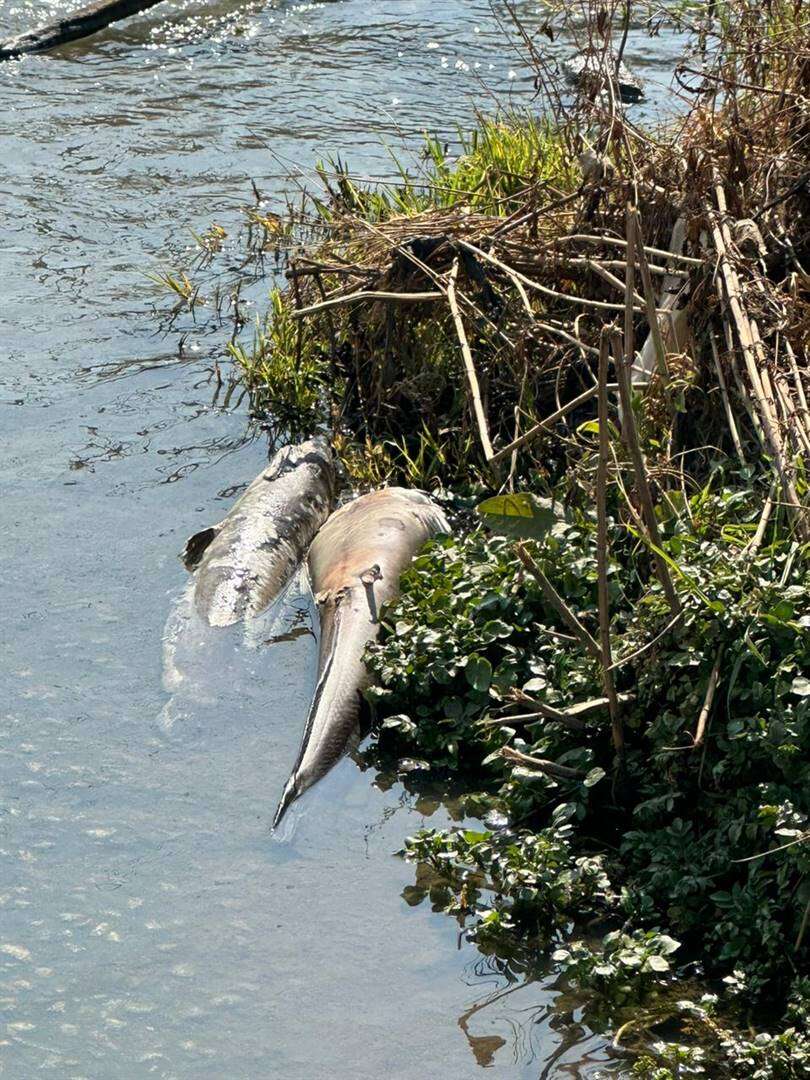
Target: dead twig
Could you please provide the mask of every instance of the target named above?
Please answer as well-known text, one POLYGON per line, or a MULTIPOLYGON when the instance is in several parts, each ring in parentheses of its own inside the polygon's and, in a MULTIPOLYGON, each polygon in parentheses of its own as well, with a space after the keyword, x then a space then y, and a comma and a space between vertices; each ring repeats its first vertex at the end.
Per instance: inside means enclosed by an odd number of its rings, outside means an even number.
POLYGON ((299 318, 317 313, 330 308, 351 304, 363 301, 381 301, 403 303, 418 303, 443 299, 443 292, 423 292, 403 293, 367 290, 361 290, 349 294, 333 297, 319 303, 310 306, 293 309, 292 314, 295 318, 299 318))
POLYGON ((613 744, 617 757, 621 760, 624 754, 624 741, 623 730, 612 672, 609 602, 607 575, 609 549, 608 544, 607 509, 607 475, 609 456, 608 406, 607 376, 610 351, 610 328, 604 327, 601 334, 598 378, 599 454, 598 458, 596 499, 597 505, 597 567, 600 644, 603 683, 609 706, 613 744))
POLYGON ((714 365, 718 380, 730 433, 738 459, 743 467, 747 466, 735 418, 732 410, 725 379, 719 357, 715 333, 711 328, 709 334, 710 343, 714 365))
POLYGON ((755 533, 749 542, 740 553, 739 558, 750 560, 754 558, 762 544, 775 501, 776 489, 776 483, 774 479, 763 507, 755 533))
POLYGON ((612 665, 612 670, 618 669, 628 663, 642 655, 651 648, 669 632, 679 622, 683 615, 683 611, 681 609, 673 616, 662 630, 653 638, 642 646, 628 654, 614 661, 612 665))
POLYGON ((459 265, 457 256, 453 262, 448 279, 447 296, 463 357, 474 413, 485 458, 488 464, 493 463, 494 453, 490 438, 488 425, 482 401, 478 379, 456 296, 456 283, 459 265))
POLYGON ((638 438, 632 407, 631 391, 627 367, 627 358, 623 356, 621 335, 615 329, 611 336, 615 366, 619 379, 619 387, 622 409, 622 425, 626 443, 630 451, 636 487, 641 505, 642 514, 650 540, 654 548, 653 555, 657 573, 673 613, 680 613, 681 607, 666 562, 659 553, 661 546, 661 539, 650 488, 644 457, 638 438))
POLYGON ((704 740, 706 729, 718 683, 720 671, 724 650, 722 643, 717 652, 715 661, 711 671, 703 704, 698 720, 695 735, 693 741, 693 749, 700 747, 704 740))
MULTIPOLYGON (((554 290, 537 282, 504 263, 499 259, 478 247, 464 240, 457 240, 458 244, 488 262, 497 267, 513 279, 518 279, 527 287, 551 298, 568 302, 589 308, 605 311, 623 311, 624 307, 620 304, 571 295, 554 290)), ((639 305, 638 310, 643 311, 643 307, 639 305)))
MULTIPOLYGON (((525 445, 566 415, 585 402, 597 396, 598 392, 598 385, 594 385, 529 429, 521 436, 506 446, 500 449, 493 455, 492 462, 496 462, 502 458, 508 456, 514 451, 525 445)), ((609 389, 616 389, 616 384, 609 384, 609 389)))
POLYGON ((528 755, 511 747, 505 746, 500 751, 501 756, 507 760, 541 772, 555 779, 578 780, 584 779, 586 774, 580 770, 574 769, 549 760, 528 755))
MULTIPOLYGON (((627 248, 627 241, 616 237, 591 235, 576 233, 554 239, 555 244, 575 242, 610 245, 623 248, 627 248)), ((645 249, 645 254, 652 255, 662 258, 666 262, 673 261, 685 265, 701 267, 705 265, 704 260, 648 246, 645 249)))
MULTIPOLYGON (((641 274, 648 325, 656 356, 659 376, 666 388, 669 379, 666 352, 658 319, 655 294, 645 254, 643 234, 639 212, 635 206, 629 209, 630 225, 634 240, 633 249, 641 274)), ((633 303, 634 292, 625 293, 625 312, 629 303, 633 303)))
POLYGON ((549 604, 560 616, 594 658, 601 661, 602 657, 600 646, 557 592, 549 580, 522 543, 517 543, 516 550, 518 557, 524 566, 539 584, 544 597, 549 604))

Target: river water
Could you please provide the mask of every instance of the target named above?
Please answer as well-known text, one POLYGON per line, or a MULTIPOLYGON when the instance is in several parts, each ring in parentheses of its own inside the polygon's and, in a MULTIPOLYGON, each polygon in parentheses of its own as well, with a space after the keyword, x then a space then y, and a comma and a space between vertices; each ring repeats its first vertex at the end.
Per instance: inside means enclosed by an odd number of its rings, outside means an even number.
MULTIPOLYGON (((215 396, 210 372, 226 335, 206 318, 166 328, 166 297, 148 275, 187 260, 191 233, 216 222, 234 236, 254 178, 265 193, 289 189, 289 177, 331 150, 364 173, 391 169, 385 146, 414 148, 424 127, 449 135, 499 94, 527 104, 532 81, 482 0, 353 0, 298 6, 228 0, 167 3, 49 57, 28 57, 0 69, 0 282, 0 484, 2 513, 0 634, 0 1074, 12 1078, 239 1080, 462 1080, 489 1066, 499 1078, 611 1076, 617 1067, 600 1039, 554 1008, 555 987, 510 976, 462 940, 453 921, 402 899, 414 871, 392 854, 415 828, 447 821, 447 809, 345 762, 307 799, 288 843, 271 840, 269 822, 297 747, 313 683, 315 651, 311 633, 268 644, 287 629, 311 625, 308 601, 294 596, 249 633, 205 634, 182 617, 186 575, 176 556, 188 534, 216 519, 266 460, 266 439, 249 426, 245 404, 215 396)), ((0 0, 0 35, 16 33, 73 6, 66 0, 0 0)), ((668 80, 670 44, 633 36, 627 54, 651 82, 654 103, 668 80)))

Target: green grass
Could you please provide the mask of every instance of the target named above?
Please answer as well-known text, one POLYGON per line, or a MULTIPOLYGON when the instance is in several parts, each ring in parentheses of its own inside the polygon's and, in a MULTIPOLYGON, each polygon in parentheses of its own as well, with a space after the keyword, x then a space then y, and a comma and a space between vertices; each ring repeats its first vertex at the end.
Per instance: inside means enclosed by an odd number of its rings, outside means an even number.
MULTIPOLYGON (((577 185, 578 173, 560 137, 545 119, 526 114, 492 119, 483 118, 471 133, 459 132, 456 149, 436 136, 425 135, 422 165, 417 175, 394 156, 399 179, 395 184, 360 185, 353 179, 347 166, 337 158, 320 165, 319 174, 341 211, 358 214, 370 221, 381 221, 396 215, 415 215, 431 210, 465 207, 482 214, 505 216, 524 208, 533 191, 551 187, 557 191, 568 192, 577 185)), ((333 217, 334 209, 319 202, 322 215, 329 221, 333 217)))
POLYGON ((329 356, 325 343, 319 339, 314 323, 295 319, 284 294, 277 288, 270 293, 270 306, 264 321, 257 323, 253 342, 250 348, 239 342, 229 343, 228 352, 241 369, 244 382, 250 392, 254 408, 271 413, 275 419, 293 431, 310 432, 324 424, 328 414, 328 390, 331 386, 329 356))

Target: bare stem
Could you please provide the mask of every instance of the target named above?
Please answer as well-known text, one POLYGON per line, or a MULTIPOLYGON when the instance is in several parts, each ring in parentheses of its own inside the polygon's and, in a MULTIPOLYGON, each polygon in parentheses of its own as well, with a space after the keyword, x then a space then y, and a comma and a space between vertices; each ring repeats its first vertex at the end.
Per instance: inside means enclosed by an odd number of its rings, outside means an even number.
MULTIPOLYGON (((611 338, 613 349, 615 366, 619 381, 619 387, 622 409, 622 421, 624 436, 632 458, 635 482, 641 505, 642 514, 651 542, 655 548, 660 549, 662 545, 644 457, 640 445, 633 415, 630 383, 626 360, 622 362, 623 354, 621 336, 617 331, 613 331, 611 338)), ((666 562, 655 550, 653 554, 657 573, 663 587, 673 613, 678 613, 681 608, 666 562)))
POLYGON ((601 661, 602 657, 600 646, 597 642, 557 592, 549 580, 531 556, 522 543, 517 543, 516 548, 517 555, 524 566, 537 581, 546 600, 556 611, 593 657, 601 661))
POLYGON ((623 729, 612 671, 612 658, 610 638, 610 619, 607 574, 609 549, 608 544, 607 511, 607 475, 609 459, 608 404, 607 378, 610 350, 610 328, 604 327, 601 334, 598 377, 599 450, 597 478, 597 561, 599 623, 603 686, 609 705, 614 749, 619 758, 623 758, 624 748, 623 729))
POLYGON ((490 438, 488 425, 481 397, 480 388, 471 351, 456 297, 456 283, 459 266, 458 258, 455 258, 448 279, 447 296, 463 357, 474 413, 485 458, 489 464, 493 461, 494 453, 490 438))
POLYGON ((701 746, 704 740, 706 729, 718 683, 724 648, 722 643, 717 652, 714 664, 710 674, 705 697, 698 720, 693 743, 694 748, 701 746))
POLYGON ((579 780, 585 778, 585 772, 564 766, 552 761, 525 754, 511 747, 506 746, 501 749, 501 756, 507 760, 539 771, 554 778, 572 780, 579 780))

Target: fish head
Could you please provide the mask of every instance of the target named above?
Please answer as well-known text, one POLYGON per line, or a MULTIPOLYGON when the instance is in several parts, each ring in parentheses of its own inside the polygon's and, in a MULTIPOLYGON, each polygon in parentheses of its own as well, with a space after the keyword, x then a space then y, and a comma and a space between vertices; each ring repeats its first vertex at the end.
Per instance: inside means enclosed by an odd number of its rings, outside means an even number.
POLYGON ((265 481, 271 482, 285 474, 301 467, 307 467, 313 471, 326 493, 330 507, 334 505, 340 485, 338 475, 336 460, 327 437, 323 435, 318 435, 297 444, 286 445, 274 454, 262 475, 265 481))

